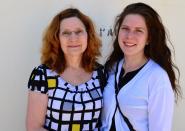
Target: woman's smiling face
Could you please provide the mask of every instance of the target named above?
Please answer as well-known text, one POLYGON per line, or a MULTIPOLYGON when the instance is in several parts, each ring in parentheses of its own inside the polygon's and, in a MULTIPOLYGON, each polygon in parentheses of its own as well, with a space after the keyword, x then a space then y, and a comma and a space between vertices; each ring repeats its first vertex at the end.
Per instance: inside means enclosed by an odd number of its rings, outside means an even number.
POLYGON ((124 54, 125 57, 130 56, 144 55, 144 48, 145 46, 148 42, 148 30, 146 25, 145 20, 141 15, 135 14, 128 14, 123 20, 119 30, 118 39, 119 45, 124 54))
POLYGON ((86 49, 87 48, 87 44, 88 36, 84 25, 80 19, 76 17, 69 17, 71 18, 67 18, 61 21, 60 26, 60 30, 59 37, 61 48, 64 53, 64 55, 70 55, 74 56, 79 55, 81 56, 86 49))

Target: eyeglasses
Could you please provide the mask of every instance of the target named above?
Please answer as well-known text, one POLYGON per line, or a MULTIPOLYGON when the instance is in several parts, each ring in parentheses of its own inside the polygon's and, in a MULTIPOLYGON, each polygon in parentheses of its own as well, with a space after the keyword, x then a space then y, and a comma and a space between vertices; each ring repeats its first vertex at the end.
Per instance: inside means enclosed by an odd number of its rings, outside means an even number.
POLYGON ((68 38, 72 36, 73 34, 78 37, 84 36, 87 32, 85 31, 87 30, 78 30, 74 31, 61 31, 60 34, 62 36, 68 38))

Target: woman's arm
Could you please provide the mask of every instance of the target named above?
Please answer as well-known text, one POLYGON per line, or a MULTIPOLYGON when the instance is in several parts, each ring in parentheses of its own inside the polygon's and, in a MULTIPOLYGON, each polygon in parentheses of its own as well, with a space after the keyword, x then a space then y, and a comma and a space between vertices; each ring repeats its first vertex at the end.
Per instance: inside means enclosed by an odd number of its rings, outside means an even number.
POLYGON ((42 94, 38 92, 29 91, 28 98, 27 114, 26 121, 26 127, 27 131, 47 131, 47 130, 43 128, 44 123, 45 121, 45 117, 47 109, 48 97, 46 94, 42 94))
MULTIPOLYGON (((175 102, 174 98, 174 94, 169 80, 167 76, 167 75, 162 76, 161 78, 160 74, 157 79, 158 79, 157 81, 153 82, 152 85, 153 91, 150 92, 148 109, 149 117, 149 131, 171 131, 172 124, 173 118, 174 102, 175 102)), ((154 79, 152 80, 154 81, 154 79)))

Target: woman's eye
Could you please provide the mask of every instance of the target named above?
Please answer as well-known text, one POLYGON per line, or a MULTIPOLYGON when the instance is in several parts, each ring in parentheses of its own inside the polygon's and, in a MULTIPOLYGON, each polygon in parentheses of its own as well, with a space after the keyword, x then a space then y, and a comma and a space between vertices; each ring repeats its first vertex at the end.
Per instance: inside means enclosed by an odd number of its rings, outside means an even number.
POLYGON ((124 27, 122 27, 121 30, 128 30, 128 28, 124 27))
POLYGON ((136 30, 136 33, 141 34, 145 32, 142 30, 136 30))
POLYGON ((75 34, 77 34, 77 35, 82 33, 84 31, 78 30, 80 31, 76 31, 75 34))
POLYGON ((63 34, 61 35, 70 35, 72 33, 65 31, 61 33, 63 34))
POLYGON ((77 35, 84 35, 86 31, 84 30, 79 30, 74 33, 77 35))
POLYGON ((136 32, 144 32, 141 30, 136 30, 136 32))

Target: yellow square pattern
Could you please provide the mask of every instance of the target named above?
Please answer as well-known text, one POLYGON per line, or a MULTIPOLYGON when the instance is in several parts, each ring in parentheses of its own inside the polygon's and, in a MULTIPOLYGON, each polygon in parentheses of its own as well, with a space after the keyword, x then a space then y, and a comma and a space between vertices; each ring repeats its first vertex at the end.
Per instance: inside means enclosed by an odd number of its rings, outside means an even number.
POLYGON ((31 79, 32 81, 34 77, 34 74, 32 74, 31 79))
POLYGON ((56 87, 56 79, 50 79, 46 80, 48 81, 48 88, 52 88, 56 87))
POLYGON ((73 124, 72 127, 72 131, 80 131, 80 124, 73 124))

